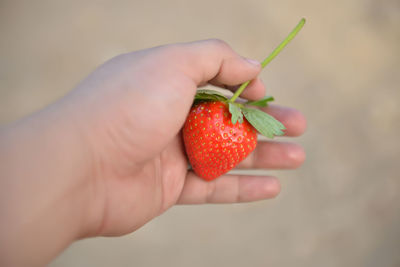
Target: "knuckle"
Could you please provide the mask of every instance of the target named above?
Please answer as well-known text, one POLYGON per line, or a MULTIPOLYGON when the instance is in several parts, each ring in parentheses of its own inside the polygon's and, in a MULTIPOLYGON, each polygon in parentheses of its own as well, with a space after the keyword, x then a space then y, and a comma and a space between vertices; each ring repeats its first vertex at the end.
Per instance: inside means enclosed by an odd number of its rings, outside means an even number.
POLYGON ((294 164, 296 168, 301 166, 304 162, 306 158, 306 156, 305 151, 303 147, 299 145, 295 145, 296 149, 295 148, 291 154, 290 152, 290 157, 294 164))
POLYGON ((228 43, 220 39, 214 38, 210 39, 206 40, 206 41, 215 46, 222 49, 227 49, 231 50, 231 48, 228 43))
POLYGON ((159 51, 160 55, 157 56, 168 59, 178 57, 181 53, 181 47, 177 44, 169 44, 171 45, 166 45, 159 47, 159 51))
POLYGON ((293 115, 292 113, 290 124, 294 126, 292 131, 293 131, 292 135, 295 136, 300 136, 306 131, 307 125, 307 121, 305 117, 301 112, 297 110, 293 110, 293 115))

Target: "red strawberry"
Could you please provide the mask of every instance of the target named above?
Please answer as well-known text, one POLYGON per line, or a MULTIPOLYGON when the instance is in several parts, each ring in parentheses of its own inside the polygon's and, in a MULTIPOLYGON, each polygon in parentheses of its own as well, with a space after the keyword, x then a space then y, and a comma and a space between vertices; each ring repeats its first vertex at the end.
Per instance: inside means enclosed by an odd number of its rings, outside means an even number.
POLYGON ((218 177, 232 169, 255 149, 257 144, 257 130, 262 134, 268 137, 272 138, 276 135, 282 135, 285 128, 281 123, 269 115, 257 109, 248 108, 247 105, 260 106, 266 106, 268 102, 274 99, 269 97, 256 101, 249 101, 243 104, 239 104, 227 99, 225 96, 216 91, 210 90, 199 90, 195 97, 195 102, 190 111, 183 128, 183 139, 185 144, 186 152, 193 169, 197 175, 208 181, 212 180, 218 177))
MULTIPOLYGON (((198 90, 195 99, 194 104, 188 116, 183 129, 183 137, 187 155, 194 170, 198 175, 206 180, 212 180, 232 169, 250 153, 255 149, 257 142, 257 135, 256 130, 265 136, 272 138, 277 135, 282 135, 285 128, 279 121, 267 114, 257 109, 247 108, 248 105, 265 107, 273 98, 269 97, 256 101, 249 101, 243 104, 236 103, 235 101, 251 81, 247 81, 240 86, 231 99, 228 99, 217 91, 209 90, 198 90)), ((261 64, 263 68, 291 41, 304 25, 306 19, 301 19, 299 23, 285 39, 261 64)))
POLYGON ((226 103, 220 101, 218 102, 202 102, 193 106, 189 114, 183 129, 183 136, 187 154, 193 169, 198 175, 206 180, 211 180, 227 172, 233 168, 251 152, 255 149, 257 142, 257 134, 255 129, 246 119, 241 123, 232 124, 231 114, 226 103))
POLYGON ((260 106, 266 106, 268 102, 274 99, 271 97, 267 97, 258 101, 249 101, 243 104, 239 104, 231 101, 217 91, 209 90, 199 90, 195 97, 195 102, 190 111, 183 128, 183 136, 186 152, 193 169, 199 176, 206 180, 212 180, 218 177, 232 169, 255 149, 257 142, 257 130, 262 134, 268 137, 272 138, 276 135, 282 135, 284 127, 281 123, 269 115, 257 109, 248 108, 247 105, 260 106))

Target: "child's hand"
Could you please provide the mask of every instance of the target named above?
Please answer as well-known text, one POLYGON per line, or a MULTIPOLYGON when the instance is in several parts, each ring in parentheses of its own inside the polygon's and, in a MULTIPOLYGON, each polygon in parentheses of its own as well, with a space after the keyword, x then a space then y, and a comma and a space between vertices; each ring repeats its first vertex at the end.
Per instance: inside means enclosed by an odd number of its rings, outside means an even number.
MULTIPOLYGON (((57 246, 52 244, 67 236, 67 229, 62 225, 64 218, 73 218, 75 238, 100 235, 121 235, 135 230, 175 204, 228 203, 251 201, 274 197, 279 193, 280 187, 277 178, 227 175, 207 183, 189 170, 180 132, 192 103, 197 87, 209 83, 234 90, 236 86, 248 80, 254 80, 241 96, 251 99, 258 99, 264 96, 265 87, 257 77, 261 66, 256 62, 247 60, 239 56, 225 43, 213 39, 192 43, 171 45, 120 55, 101 66, 85 80, 71 93, 53 105, 23 121, 17 126, 8 130, 11 141, 18 143, 18 131, 29 137, 32 143, 48 142, 47 150, 36 152, 34 162, 46 162, 46 166, 39 166, 40 172, 18 170, 26 180, 13 186, 14 198, 19 192, 30 206, 40 205, 35 201, 35 196, 40 195, 41 204, 51 202, 53 208, 44 209, 36 223, 47 229, 48 238, 35 236, 34 225, 30 225, 32 231, 25 229, 29 234, 20 238, 40 239, 53 247, 53 254, 67 245, 67 240, 57 246), (62 155, 68 155, 67 159, 61 161, 62 155)), ((265 141, 259 143, 256 149, 240 166, 245 168, 282 169, 298 167, 304 161, 304 153, 301 147, 294 144, 265 141)), ((265 110, 286 125, 286 136, 297 136, 303 133, 305 126, 305 119, 298 111, 288 108, 271 106, 265 110)), ((29 158, 30 142, 18 154, 29 158)), ((16 156, 16 161, 25 159, 16 156)), ((6 173, 14 170, 5 168, 6 173)))

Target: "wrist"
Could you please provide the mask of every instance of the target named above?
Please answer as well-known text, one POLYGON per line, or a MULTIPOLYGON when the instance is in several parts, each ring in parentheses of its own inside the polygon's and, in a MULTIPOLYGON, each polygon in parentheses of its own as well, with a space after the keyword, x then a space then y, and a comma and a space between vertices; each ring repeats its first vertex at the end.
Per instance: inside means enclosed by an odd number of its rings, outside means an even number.
POLYGON ((78 126, 67 112, 59 112, 58 107, 52 106, 50 112, 45 110, 28 117, 2 130, 0 134, 0 212, 2 219, 2 225, 0 229, 0 264, 3 260, 10 265, 40 265, 45 264, 73 241, 86 235, 88 228, 88 201, 89 197, 88 174, 87 166, 90 159, 88 152, 85 146, 78 126), (17 256, 21 254, 25 257, 17 256))

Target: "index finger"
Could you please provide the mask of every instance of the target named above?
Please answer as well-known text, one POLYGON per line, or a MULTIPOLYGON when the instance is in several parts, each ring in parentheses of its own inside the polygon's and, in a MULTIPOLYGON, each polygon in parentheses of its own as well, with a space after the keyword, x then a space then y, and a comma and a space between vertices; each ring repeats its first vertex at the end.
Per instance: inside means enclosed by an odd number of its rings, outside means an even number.
POLYGON ((283 124, 286 128, 285 132, 285 136, 289 136, 293 137, 302 135, 305 132, 307 125, 306 119, 302 113, 297 110, 293 108, 286 107, 275 105, 267 105, 269 107, 261 108, 261 110, 269 114, 275 118, 283 124))

